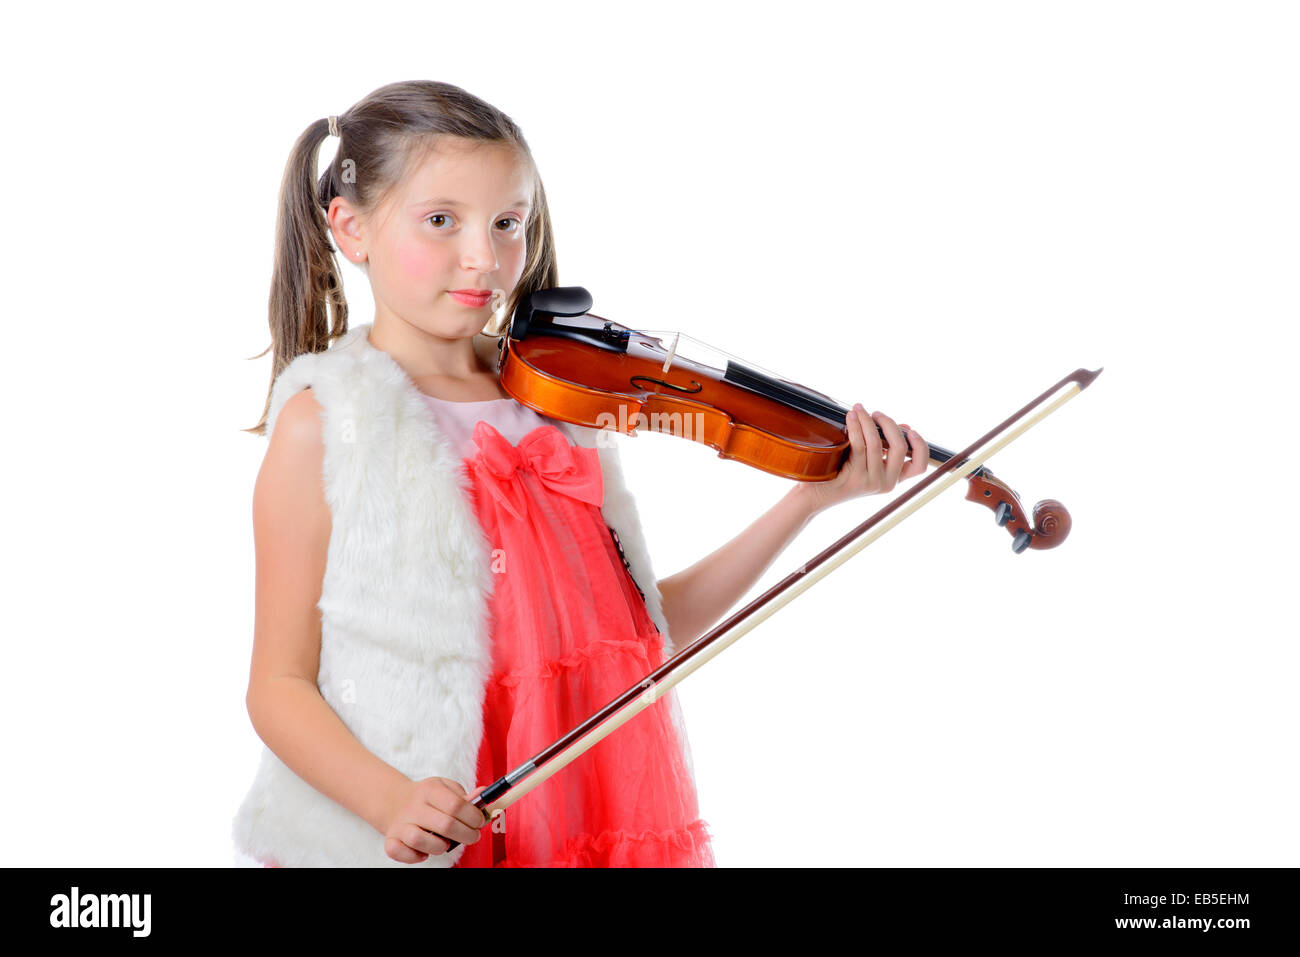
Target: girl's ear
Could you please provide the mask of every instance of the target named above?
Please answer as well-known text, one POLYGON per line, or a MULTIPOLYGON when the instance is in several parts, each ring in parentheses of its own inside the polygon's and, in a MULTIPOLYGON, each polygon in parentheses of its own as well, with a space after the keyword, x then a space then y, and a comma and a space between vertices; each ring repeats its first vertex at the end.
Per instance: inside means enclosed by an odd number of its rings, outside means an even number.
POLYGON ((336 244, 349 261, 362 261, 365 255, 361 220, 347 199, 337 196, 331 200, 327 215, 327 219, 336 244))

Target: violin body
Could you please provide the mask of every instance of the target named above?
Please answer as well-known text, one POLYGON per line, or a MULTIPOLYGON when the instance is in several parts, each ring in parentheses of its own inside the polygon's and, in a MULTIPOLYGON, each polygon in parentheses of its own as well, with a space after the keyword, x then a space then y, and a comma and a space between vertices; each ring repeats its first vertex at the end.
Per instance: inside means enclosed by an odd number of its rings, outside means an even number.
MULTIPOLYGON (((632 435, 643 429, 686 438, 712 447, 722 456, 785 478, 813 482, 834 479, 851 452, 846 420, 850 410, 824 394, 728 357, 719 368, 676 354, 677 340, 666 346, 660 338, 619 325, 589 312, 593 300, 585 288, 573 286, 538 290, 522 298, 499 345, 498 374, 502 388, 514 399, 543 415, 585 427, 609 429, 632 435)), ((1063 542, 1072 524, 1067 510, 1057 500, 1041 500, 1030 513, 1009 488, 982 465, 970 473, 967 499, 993 510, 998 525, 1012 533, 1014 551, 1051 548, 1063 542)), ((956 454, 949 450, 929 444, 929 460, 944 464, 956 454)))
MULTIPOLYGON (((723 371, 675 355, 663 369, 670 349, 660 340, 588 313, 563 327, 575 335, 531 335, 522 339, 504 337, 499 375, 502 388, 520 403, 553 418, 592 428, 613 428, 628 435, 646 429, 696 441, 714 448, 722 458, 735 459, 768 473, 804 481, 825 481, 836 476, 849 450, 845 426, 778 401, 753 386, 767 384, 768 376, 731 362, 723 371), (749 376, 747 386, 730 377, 749 376)), ((835 404, 828 397, 804 390, 829 408, 835 404)))

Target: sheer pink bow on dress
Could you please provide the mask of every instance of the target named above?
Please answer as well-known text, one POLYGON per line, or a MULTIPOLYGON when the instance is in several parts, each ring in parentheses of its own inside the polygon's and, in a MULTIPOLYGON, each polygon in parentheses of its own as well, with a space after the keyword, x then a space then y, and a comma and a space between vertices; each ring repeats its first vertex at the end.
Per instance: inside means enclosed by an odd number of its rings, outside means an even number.
POLYGON ((558 429, 550 425, 540 426, 523 437, 517 446, 512 445, 500 432, 484 420, 475 425, 473 438, 480 451, 473 461, 483 487, 516 519, 522 518, 524 511, 524 489, 517 474, 521 468, 534 473, 542 484, 555 491, 597 506, 603 502, 603 483, 598 454, 595 449, 571 445, 558 429))

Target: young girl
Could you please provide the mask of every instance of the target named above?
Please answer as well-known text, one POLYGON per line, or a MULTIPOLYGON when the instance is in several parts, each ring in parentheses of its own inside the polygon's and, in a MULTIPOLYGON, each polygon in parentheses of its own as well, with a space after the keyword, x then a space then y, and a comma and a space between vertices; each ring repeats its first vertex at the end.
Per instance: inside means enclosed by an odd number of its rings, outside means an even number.
POLYGON ((667 580, 656 581, 614 444, 595 441, 596 433, 542 416, 506 396, 496 377, 496 351, 504 320, 524 294, 559 285, 546 193, 517 124, 487 103, 448 83, 404 82, 380 88, 344 113, 312 123, 293 147, 282 184, 270 309, 274 363, 270 395, 256 432, 270 437, 254 493, 257 616, 246 706, 265 747, 254 782, 233 820, 237 850, 270 866, 713 866, 708 827, 699 817, 688 746, 674 692, 665 696, 489 822, 471 798, 599 709, 720 620, 816 512, 855 495, 883 492, 926 469, 928 450, 914 431, 912 458, 894 421, 856 406, 848 424, 852 455, 835 480, 795 484, 783 498, 729 544, 667 580), (349 329, 335 250, 365 272, 375 295, 374 322, 349 329), (316 182, 317 148, 330 134, 338 137, 337 155, 316 182))

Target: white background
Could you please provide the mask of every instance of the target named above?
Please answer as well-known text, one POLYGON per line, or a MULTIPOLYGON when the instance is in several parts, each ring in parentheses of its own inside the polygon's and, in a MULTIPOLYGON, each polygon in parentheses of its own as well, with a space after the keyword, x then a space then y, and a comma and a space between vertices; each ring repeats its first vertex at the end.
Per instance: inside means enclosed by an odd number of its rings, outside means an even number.
MULTIPOLYGON (((243 708, 254 612, 251 492, 266 442, 239 430, 257 423, 268 385, 266 306, 278 185, 291 143, 310 124, 394 80, 452 81, 501 108, 521 125, 542 172, 556 228, 561 281, 591 289, 598 313, 635 328, 677 329, 841 399, 892 414, 938 444, 959 449, 1073 369, 1106 367, 1098 381, 990 463, 1025 499, 1060 498, 1075 516, 1071 539, 1057 550, 1016 555, 989 513, 951 489, 679 686, 705 816, 720 865, 876 865, 1293 866, 1300 862, 1297 824, 1294 437, 1300 151, 1295 7, 1258 3, 362 4, 22 7, 7 14, 2 111, 5 466, 4 470, 3 865, 229 865, 231 821, 262 748, 243 708)), ((648 435, 621 444, 660 577, 720 547, 779 498, 789 484, 677 439, 648 435)), ((823 514, 769 567, 753 598, 886 502, 871 496, 823 514)), ((347 269, 354 323, 374 315, 363 274, 347 269)))

